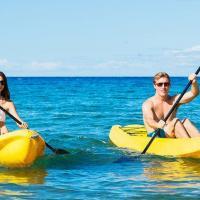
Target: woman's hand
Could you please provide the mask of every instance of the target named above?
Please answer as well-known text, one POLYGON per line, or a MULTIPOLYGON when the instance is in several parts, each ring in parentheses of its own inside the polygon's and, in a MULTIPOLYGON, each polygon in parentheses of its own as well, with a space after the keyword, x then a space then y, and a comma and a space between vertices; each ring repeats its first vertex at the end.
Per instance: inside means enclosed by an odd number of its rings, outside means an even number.
POLYGON ((28 124, 26 122, 22 122, 22 124, 21 125, 17 123, 18 126, 23 129, 27 129, 28 128, 28 124))

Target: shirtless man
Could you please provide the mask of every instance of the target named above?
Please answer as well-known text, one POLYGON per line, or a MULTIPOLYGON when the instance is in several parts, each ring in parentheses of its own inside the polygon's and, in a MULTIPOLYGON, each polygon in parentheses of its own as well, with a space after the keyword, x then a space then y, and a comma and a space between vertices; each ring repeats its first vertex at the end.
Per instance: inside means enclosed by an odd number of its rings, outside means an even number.
POLYGON ((192 81, 191 90, 185 93, 174 111, 169 118, 166 123, 163 120, 174 104, 179 97, 180 93, 174 96, 168 96, 170 85, 170 78, 168 74, 164 72, 158 72, 154 77, 153 83, 155 90, 155 95, 151 97, 144 102, 142 107, 144 124, 147 130, 149 137, 152 137, 156 129, 159 129, 158 137, 162 137, 163 138, 167 137, 174 138, 174 137, 178 138, 199 137, 200 133, 199 131, 192 123, 189 119, 185 119, 182 121, 176 118, 177 108, 182 104, 188 103, 194 99, 199 93, 199 89, 198 84, 196 78, 196 74, 191 74, 188 79, 192 81))

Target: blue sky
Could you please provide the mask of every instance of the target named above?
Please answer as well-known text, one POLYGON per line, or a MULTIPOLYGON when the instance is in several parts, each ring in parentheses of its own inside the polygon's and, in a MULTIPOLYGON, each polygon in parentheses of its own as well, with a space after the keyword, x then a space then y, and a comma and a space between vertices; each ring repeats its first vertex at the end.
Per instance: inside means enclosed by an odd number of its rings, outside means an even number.
POLYGON ((200 15, 199 9, 200 5, 200 0, 169 0, 165 1, 159 0, 56 0, 34 0, 30 1, 20 0, 7 0, 0 2, 0 70, 5 72, 9 76, 150 76, 159 71, 165 71, 174 76, 186 76, 191 72, 195 72, 200 63, 200 29, 199 25, 200 15))

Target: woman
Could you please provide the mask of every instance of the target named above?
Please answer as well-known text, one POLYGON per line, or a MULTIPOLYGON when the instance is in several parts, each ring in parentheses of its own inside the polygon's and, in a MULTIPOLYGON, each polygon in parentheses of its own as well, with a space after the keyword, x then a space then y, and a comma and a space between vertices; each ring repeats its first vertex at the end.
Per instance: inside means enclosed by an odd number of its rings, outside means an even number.
MULTIPOLYGON (((17 124, 20 128, 28 128, 28 124, 21 119, 20 118, 18 115, 13 102, 10 99, 10 94, 7 83, 7 79, 4 73, 2 72, 0 72, 0 106, 2 107, 9 112, 16 118, 23 123, 21 125, 17 124)), ((8 130, 5 124, 6 116, 5 112, 0 109, 0 134, 4 134, 8 132, 8 130)))

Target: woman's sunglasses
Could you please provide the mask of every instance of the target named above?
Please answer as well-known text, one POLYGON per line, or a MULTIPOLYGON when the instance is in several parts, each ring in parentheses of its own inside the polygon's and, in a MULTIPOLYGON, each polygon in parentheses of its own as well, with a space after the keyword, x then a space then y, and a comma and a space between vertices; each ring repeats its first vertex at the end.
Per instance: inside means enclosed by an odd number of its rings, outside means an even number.
POLYGON ((2 79, 0 82, 1 85, 4 85, 4 81, 2 79))
POLYGON ((155 83, 155 85, 159 86, 157 87, 162 87, 164 84, 164 87, 169 87, 170 83, 168 82, 161 82, 159 83, 155 83))

